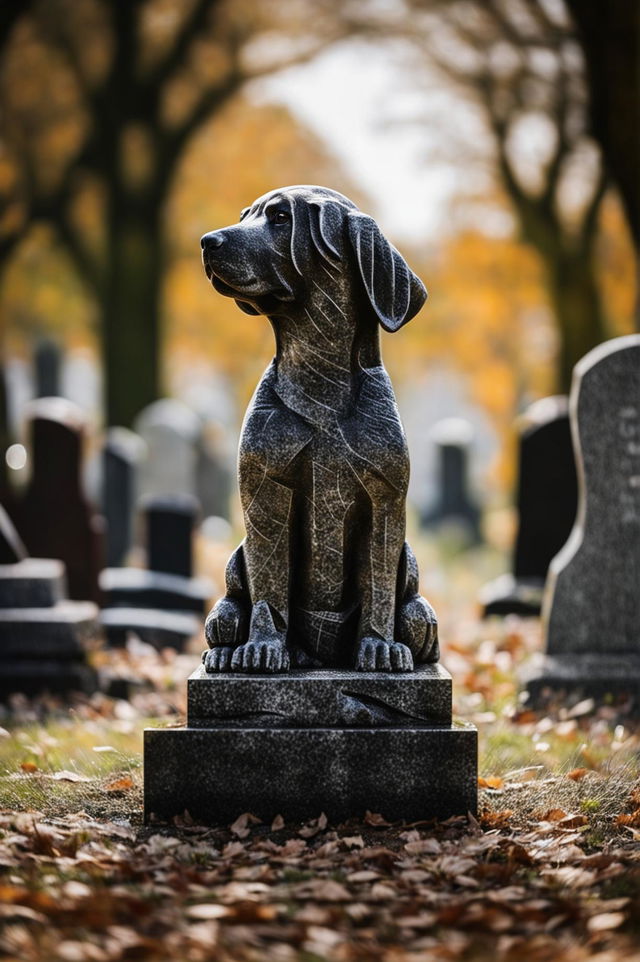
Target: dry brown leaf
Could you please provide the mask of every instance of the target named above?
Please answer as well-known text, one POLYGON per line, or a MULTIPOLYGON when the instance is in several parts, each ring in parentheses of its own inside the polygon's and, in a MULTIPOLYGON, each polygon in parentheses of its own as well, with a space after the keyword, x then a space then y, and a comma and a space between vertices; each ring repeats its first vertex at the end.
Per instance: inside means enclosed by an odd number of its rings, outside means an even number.
POLYGON ((478 777, 478 787, 496 790, 502 789, 504 786, 504 780, 498 776, 490 776, 486 777, 478 777))
POLYGON ((485 809, 481 812, 479 820, 483 829, 501 829, 508 828, 510 820, 513 815, 513 810, 508 809, 495 812, 485 809))
POLYGON ((556 808, 546 810, 543 814, 539 815, 539 820, 549 822, 559 822, 567 817, 567 813, 562 809, 556 808))
POLYGON ((586 768, 576 768, 569 772, 568 772, 566 777, 574 781, 578 781, 585 777, 589 773, 590 769, 586 768))
POLYGON ((432 854, 437 855, 441 853, 441 844, 437 839, 431 838, 408 841, 404 847, 406 852, 411 855, 428 854, 432 854))
POLYGON ((364 819, 365 824, 372 827, 390 827, 392 823, 388 822, 380 813, 373 813, 367 810, 364 819))
POLYGON ((29 774, 37 772, 38 768, 37 764, 31 761, 25 761, 20 764, 21 771, 29 774))
POLYGON ((129 776, 124 776, 110 782, 104 787, 104 791, 109 792, 122 792, 130 790, 134 786, 133 779, 129 776))
POLYGON ((280 814, 276 815, 271 824, 271 831, 274 832, 282 830, 285 826, 285 822, 283 817, 280 814))
POLYGON ((299 830, 298 835, 304 838, 312 838, 327 827, 328 821, 325 814, 321 813, 317 820, 313 820, 299 830))
POLYGON ((640 828, 640 808, 637 808, 635 811, 629 814, 619 814, 615 820, 615 824, 622 826, 627 826, 640 828))

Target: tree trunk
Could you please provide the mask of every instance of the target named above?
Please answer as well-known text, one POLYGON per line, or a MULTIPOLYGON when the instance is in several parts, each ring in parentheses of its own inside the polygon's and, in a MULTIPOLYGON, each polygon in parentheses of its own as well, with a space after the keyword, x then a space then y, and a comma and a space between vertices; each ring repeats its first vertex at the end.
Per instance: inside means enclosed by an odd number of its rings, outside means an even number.
POLYGON ((106 401, 106 424, 129 426, 142 408, 160 396, 161 288, 164 254, 160 221, 162 200, 141 204, 139 198, 114 198, 111 210, 104 290, 101 300, 101 323, 106 401))
POLYGON ((574 366, 585 354, 608 337, 600 293, 589 255, 583 250, 576 249, 569 252, 564 251, 551 262, 547 261, 547 268, 549 275, 549 291, 552 305, 557 321, 560 338, 557 366, 557 388, 560 393, 569 393, 574 366))

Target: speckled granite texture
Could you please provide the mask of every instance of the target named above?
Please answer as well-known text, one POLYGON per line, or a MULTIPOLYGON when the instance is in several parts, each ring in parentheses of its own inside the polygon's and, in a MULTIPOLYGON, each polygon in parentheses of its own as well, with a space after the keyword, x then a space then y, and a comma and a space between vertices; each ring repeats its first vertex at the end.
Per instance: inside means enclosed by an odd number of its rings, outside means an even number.
POLYGON ((311 728, 401 726, 421 724, 451 724, 452 677, 441 665, 424 665, 407 674, 329 670, 299 670, 276 676, 229 673, 212 675, 202 667, 193 673, 188 682, 188 724, 193 727, 268 727, 311 728))
POLYGON ((226 728, 146 730, 145 735, 145 821, 168 820, 186 810, 200 824, 226 823, 247 810, 268 821, 278 814, 289 820, 311 818, 323 811, 333 821, 363 814, 368 810, 381 813, 390 820, 446 817, 477 811, 477 730, 471 725, 456 723, 450 726, 422 726, 413 728, 289 729, 226 728))

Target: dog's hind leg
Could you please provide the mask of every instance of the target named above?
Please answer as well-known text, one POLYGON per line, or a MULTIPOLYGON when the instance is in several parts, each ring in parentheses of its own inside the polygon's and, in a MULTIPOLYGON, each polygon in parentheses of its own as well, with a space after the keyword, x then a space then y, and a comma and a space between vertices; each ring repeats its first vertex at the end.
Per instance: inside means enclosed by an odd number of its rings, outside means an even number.
POLYGON ((410 546, 405 541, 398 573, 398 604, 396 616, 396 639, 408 647, 416 663, 433 663, 438 661, 439 657, 438 626, 435 611, 426 599, 419 594, 419 579, 417 562, 410 546))
POLYGON ((251 608, 251 604, 246 575, 243 541, 232 555, 227 564, 225 574, 226 593, 216 604, 207 617, 205 624, 205 637, 210 649, 203 654, 203 662, 208 672, 230 670, 233 651, 247 640, 251 608))

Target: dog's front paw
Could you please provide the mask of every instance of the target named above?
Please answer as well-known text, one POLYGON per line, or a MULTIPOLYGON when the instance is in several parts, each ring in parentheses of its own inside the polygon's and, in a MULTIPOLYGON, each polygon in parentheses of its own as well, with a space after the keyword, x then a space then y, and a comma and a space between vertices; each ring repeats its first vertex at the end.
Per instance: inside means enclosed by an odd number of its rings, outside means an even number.
POLYGON ((210 647, 235 647, 247 639, 249 621, 247 609, 239 600, 225 595, 215 605, 206 618, 205 627, 205 638, 210 647))
POLYGON ((413 671, 413 660, 411 652, 406 645, 394 642, 390 643, 380 639, 365 637, 360 642, 356 659, 355 669, 361 671, 413 671))
POLYGON ((281 641, 268 640, 249 642, 240 646, 234 651, 231 663, 231 669, 235 671, 272 673, 288 671, 290 664, 289 654, 285 645, 281 641))
POLYGON ((234 649, 230 646, 217 646, 203 652, 202 660, 206 671, 210 673, 230 671, 232 656, 234 649))

